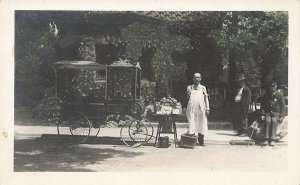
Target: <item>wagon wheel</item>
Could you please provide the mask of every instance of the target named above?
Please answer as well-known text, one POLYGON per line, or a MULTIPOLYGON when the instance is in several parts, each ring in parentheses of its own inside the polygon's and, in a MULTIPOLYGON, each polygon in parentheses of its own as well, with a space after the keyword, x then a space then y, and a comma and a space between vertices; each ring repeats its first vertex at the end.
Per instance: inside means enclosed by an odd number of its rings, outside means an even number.
POLYGON ((71 135, 70 129, 69 126, 70 125, 68 121, 62 121, 57 124, 57 129, 58 135, 71 135))
POLYGON ((86 116, 81 113, 78 112, 71 115, 70 114, 70 118, 65 121, 60 122, 57 126, 57 130, 59 135, 71 135, 72 137, 72 142, 80 143, 84 143, 87 139, 91 132, 91 128, 92 124, 86 116))
POLYGON ((142 145, 147 142, 148 137, 148 130, 144 123, 139 120, 133 120, 129 121, 126 121, 123 125, 120 132, 121 138, 125 145, 132 147, 138 147, 142 145))
POLYGON ((132 140, 137 143, 140 143, 141 145, 147 142, 149 137, 148 130, 147 126, 145 125, 143 121, 139 120, 133 120, 129 126, 129 135, 132 140))
POLYGON ((90 135, 91 136, 97 137, 100 131, 100 125, 102 124, 98 123, 100 124, 95 124, 94 122, 90 122, 93 124, 91 124, 90 135))
POLYGON ((154 130, 153 126, 150 121, 145 118, 142 118, 141 122, 147 127, 148 133, 148 137, 146 141, 147 142, 153 137, 154 131, 154 130))
POLYGON ((80 143, 84 143, 90 135, 91 129, 92 124, 86 116, 81 113, 77 113, 75 117, 78 118, 72 122, 71 123, 69 127, 72 135, 76 141, 76 142, 80 143))
POLYGON ((129 120, 125 120, 127 121, 124 121, 120 131, 120 138, 123 142, 124 144, 128 146, 132 146, 134 144, 132 139, 130 138, 128 130, 131 123, 131 121, 129 120))

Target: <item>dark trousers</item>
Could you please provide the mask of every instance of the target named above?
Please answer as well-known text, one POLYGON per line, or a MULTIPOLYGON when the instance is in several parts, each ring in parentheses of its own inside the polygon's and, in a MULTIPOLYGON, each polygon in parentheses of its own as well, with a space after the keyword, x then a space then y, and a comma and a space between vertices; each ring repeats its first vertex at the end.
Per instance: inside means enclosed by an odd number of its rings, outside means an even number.
POLYGON ((264 118, 266 119, 265 122, 265 139, 269 139, 274 140, 276 139, 276 134, 278 125, 278 121, 276 117, 269 115, 268 115, 264 118))
POLYGON ((199 133, 198 134, 198 142, 201 146, 204 142, 204 135, 203 135, 199 133))
POLYGON ((232 115, 233 129, 240 133, 246 132, 246 130, 248 126, 248 117, 246 113, 245 115, 243 108, 243 104, 241 103, 235 103, 234 110, 231 112, 233 113, 232 115))

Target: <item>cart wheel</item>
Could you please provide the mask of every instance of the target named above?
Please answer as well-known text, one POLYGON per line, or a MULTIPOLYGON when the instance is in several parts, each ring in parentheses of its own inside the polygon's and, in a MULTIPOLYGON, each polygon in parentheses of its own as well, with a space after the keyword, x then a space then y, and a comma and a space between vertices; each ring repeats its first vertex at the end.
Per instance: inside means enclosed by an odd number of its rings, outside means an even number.
POLYGON ((71 135, 70 129, 69 126, 70 126, 69 122, 65 121, 62 121, 57 124, 57 129, 58 135, 71 135))
POLYGON ((150 121, 145 118, 142 118, 141 122, 147 127, 148 133, 148 137, 146 141, 147 142, 153 137, 154 131, 154 130, 153 126, 150 121))
POLYGON ((132 120, 130 121, 126 121, 123 125, 120 132, 121 138, 125 145, 132 147, 138 147, 142 145, 147 142, 148 136, 148 132, 147 128, 144 123, 138 120, 132 120))
MULTIPOLYGON (((91 128, 92 124, 88 119, 87 117, 80 113, 75 113, 71 115, 70 116, 68 120, 62 121, 57 124, 57 131, 63 141, 67 142, 80 144, 85 142, 91 133, 91 128)), ((95 133, 96 134, 100 133, 99 132, 100 128, 99 127, 95 133)))
POLYGON ((92 123, 90 122, 86 116, 81 113, 77 113, 74 117, 73 120, 75 120, 69 123, 71 123, 69 127, 70 129, 70 131, 76 142, 80 144, 80 143, 84 143, 86 141, 90 134, 91 130, 92 123))
POLYGON ((128 130, 129 130, 129 125, 130 127, 131 121, 129 120, 125 121, 124 121, 120 131, 120 137, 124 144, 128 146, 130 146, 134 145, 134 143, 132 139, 130 138, 128 130))
POLYGON ((149 137, 147 126, 140 120, 133 120, 129 126, 129 135, 132 140, 138 143, 139 143, 143 144, 147 142, 149 137))
POLYGON ((90 136, 92 136, 97 137, 100 131, 100 124, 96 124, 92 123, 91 126, 90 132, 90 136))

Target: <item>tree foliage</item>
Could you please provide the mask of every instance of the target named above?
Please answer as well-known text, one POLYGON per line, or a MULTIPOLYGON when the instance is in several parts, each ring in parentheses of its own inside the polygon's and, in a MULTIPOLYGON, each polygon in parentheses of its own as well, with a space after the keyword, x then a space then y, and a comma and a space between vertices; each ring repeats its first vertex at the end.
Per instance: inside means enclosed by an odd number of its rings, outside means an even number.
MULTIPOLYGON (((234 52, 237 57, 237 59, 242 65, 238 66, 238 72, 245 72, 249 77, 250 83, 254 86, 259 86, 262 78, 266 78, 269 72, 273 72, 277 63, 287 62, 286 57, 276 58, 275 52, 279 52, 279 56, 286 55, 288 44, 288 17, 287 12, 235 12, 237 15, 237 19, 235 20, 232 12, 228 12, 224 15, 221 29, 214 30, 210 32, 210 37, 216 41, 217 45, 222 52, 228 55, 230 52, 234 52), (254 52, 253 57, 245 60, 245 53, 250 50, 254 52), (262 63, 266 66, 262 70, 262 63), (269 61, 271 57, 273 61, 269 61)), ((287 75, 279 75, 285 78, 283 81, 287 82, 287 75)), ((283 68, 282 72, 287 72, 283 68)), ((278 79, 268 79, 271 80, 280 80, 278 79)))
POLYGON ((53 62, 55 57, 55 46, 59 36, 63 37, 65 32, 69 29, 76 30, 76 34, 81 36, 78 51, 82 60, 96 60, 95 45, 104 42, 102 36, 109 34, 121 35, 115 42, 121 49, 117 56, 122 56, 136 62, 139 61, 145 48, 149 48, 155 52, 151 62, 155 75, 155 80, 161 80, 167 78, 171 78, 184 81, 186 66, 173 62, 173 53, 191 51, 200 53, 209 45, 218 50, 223 68, 228 70, 230 59, 234 53, 234 64, 237 68, 237 72, 244 72, 249 78, 250 86, 260 86, 266 79, 279 81, 283 84, 287 84, 288 30, 288 12, 199 12, 195 11, 181 12, 107 12, 77 11, 73 12, 29 11, 16 11, 15 28, 15 67, 16 101, 21 105, 36 104, 40 100, 44 90, 51 82, 42 68, 47 64, 53 62))
POLYGON ((81 40, 79 50, 79 52, 83 60, 90 61, 96 61, 96 52, 95 48, 96 46, 96 42, 95 38, 94 38, 90 36, 83 35, 82 37, 81 35, 81 40))
POLYGON ((42 75, 40 67, 45 64, 52 62, 54 55, 54 46, 56 42, 57 38, 57 32, 56 25, 49 20, 41 18, 36 12, 27 12, 25 13, 21 12, 16 13, 15 42, 15 67, 16 103, 28 105, 37 103, 37 98, 35 97, 40 97, 44 87, 43 87, 45 83, 48 83, 47 79, 43 73, 42 75))
POLYGON ((213 30, 210 34, 216 41, 218 46, 224 50, 228 50, 232 49, 238 52, 243 52, 249 46, 255 44, 259 45, 265 49, 269 50, 272 48, 279 48, 283 50, 287 47, 288 21, 288 17, 286 12, 238 12, 238 18, 237 27, 233 28, 232 11, 228 13, 224 15, 221 29, 217 30, 213 30), (237 29, 237 32, 232 32, 233 29, 237 29))

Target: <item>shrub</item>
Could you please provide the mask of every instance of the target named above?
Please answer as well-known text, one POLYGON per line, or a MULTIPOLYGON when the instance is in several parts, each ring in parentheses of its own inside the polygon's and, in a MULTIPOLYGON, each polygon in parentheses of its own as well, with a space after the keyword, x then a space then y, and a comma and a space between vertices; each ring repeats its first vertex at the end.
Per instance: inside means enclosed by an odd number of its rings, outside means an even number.
POLYGON ((141 85, 141 95, 145 101, 145 105, 153 104, 155 101, 155 82, 145 82, 145 83, 141 85))
POLYGON ((38 106, 35 112, 36 112, 36 118, 43 122, 53 122, 58 123, 60 119, 60 115, 62 104, 62 102, 58 97, 50 96, 46 94, 38 106))

